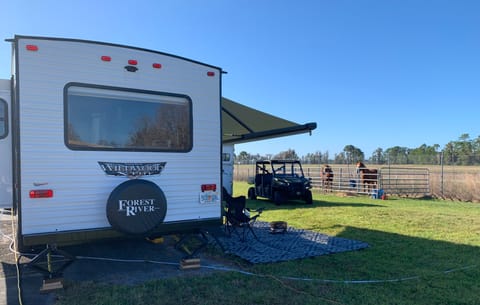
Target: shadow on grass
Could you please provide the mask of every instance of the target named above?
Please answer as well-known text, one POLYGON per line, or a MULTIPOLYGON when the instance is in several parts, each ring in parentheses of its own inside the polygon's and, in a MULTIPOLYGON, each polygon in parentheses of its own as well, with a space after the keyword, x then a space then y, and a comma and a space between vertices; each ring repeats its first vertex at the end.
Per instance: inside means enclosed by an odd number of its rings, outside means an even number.
MULTIPOLYGON (((368 229, 345 226, 338 224, 331 227, 341 231, 335 236, 357 240, 361 240, 371 245, 367 250, 362 252, 362 258, 366 261, 360 261, 359 264, 366 264, 364 269, 378 269, 373 267, 379 265, 379 269, 383 270, 387 273, 391 272, 395 266, 402 274, 410 270, 437 271, 445 269, 445 270, 471 264, 477 264, 480 251, 480 247, 418 237, 368 229)), ((421 234, 421 227, 417 230, 421 234)))
MULTIPOLYGON (((418 237, 341 225, 333 225, 336 229, 342 228, 336 237, 368 243, 368 248, 338 253, 328 253, 310 258, 293 260, 274 264, 255 264, 252 268, 256 273, 280 275, 280 279, 286 276, 290 279, 299 279, 296 283, 311 283, 312 295, 320 285, 350 285, 329 287, 336 292, 327 297, 343 304, 479 304, 480 286, 480 265, 478 258, 480 247, 418 237)), ((275 234, 265 241, 270 245, 274 244, 275 234)), ((281 249, 288 249, 289 245, 283 245, 281 249)), ((269 301, 275 304, 275 299, 269 301)), ((306 247, 306 252, 311 247, 306 247)))
POLYGON ((323 207, 383 207, 383 205, 374 204, 366 203, 347 203, 343 202, 339 203, 327 201, 314 200, 314 204, 317 204, 317 208, 318 206, 323 207))
POLYGON ((258 199, 255 200, 247 199, 247 206, 254 208, 258 208, 263 207, 270 210, 287 209, 291 210, 296 209, 308 209, 322 207, 359 207, 357 208, 366 207, 384 207, 380 204, 362 203, 342 202, 335 202, 319 200, 314 199, 312 204, 308 205, 301 201, 289 201, 286 203, 281 205, 277 205, 271 201, 268 200, 258 199))
POLYGON ((369 244, 370 248, 352 253, 345 253, 328 257, 321 263, 328 265, 333 262, 329 271, 334 278, 344 278, 358 280, 380 280, 375 293, 379 304, 479 304, 480 298, 480 264, 478 258, 480 251, 480 247, 424 238, 367 229, 346 226, 337 236, 349 239, 361 240, 369 244))

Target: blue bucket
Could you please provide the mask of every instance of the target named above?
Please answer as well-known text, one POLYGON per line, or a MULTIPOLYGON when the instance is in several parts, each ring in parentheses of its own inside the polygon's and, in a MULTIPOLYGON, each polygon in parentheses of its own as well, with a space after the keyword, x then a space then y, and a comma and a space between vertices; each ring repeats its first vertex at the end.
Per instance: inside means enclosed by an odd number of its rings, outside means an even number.
POLYGON ((351 188, 355 188, 356 186, 356 180, 353 179, 349 181, 350 185, 351 188))

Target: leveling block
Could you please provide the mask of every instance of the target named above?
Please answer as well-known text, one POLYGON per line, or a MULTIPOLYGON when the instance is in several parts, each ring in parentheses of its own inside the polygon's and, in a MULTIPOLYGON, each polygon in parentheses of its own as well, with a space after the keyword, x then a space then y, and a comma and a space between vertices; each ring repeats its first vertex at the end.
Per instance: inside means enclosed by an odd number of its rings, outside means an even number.
POLYGON ((187 259, 182 259, 180 262, 180 269, 183 270, 192 269, 196 269, 200 268, 200 259, 198 258, 191 258, 187 259))
POLYGON ((63 278, 53 278, 49 279, 44 279, 43 282, 42 286, 40 289, 40 293, 48 293, 55 290, 61 289, 65 288, 63 286, 63 278))

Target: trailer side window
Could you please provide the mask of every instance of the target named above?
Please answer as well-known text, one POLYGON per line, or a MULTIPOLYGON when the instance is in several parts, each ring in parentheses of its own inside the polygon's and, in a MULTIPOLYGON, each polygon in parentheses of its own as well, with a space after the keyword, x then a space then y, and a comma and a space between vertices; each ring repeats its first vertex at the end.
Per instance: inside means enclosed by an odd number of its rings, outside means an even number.
POLYGON ((223 162, 230 162, 231 158, 231 157, 230 153, 224 153, 223 152, 222 157, 223 162))
POLYGON ((8 130, 7 126, 8 122, 7 111, 7 106, 6 101, 5 101, 2 99, 0 99, 0 139, 5 138, 7 135, 8 130))
POLYGON ((76 84, 70 84, 65 87, 65 143, 72 150, 109 150, 132 151, 165 151, 186 152, 192 149, 192 104, 189 96, 155 92, 76 84))

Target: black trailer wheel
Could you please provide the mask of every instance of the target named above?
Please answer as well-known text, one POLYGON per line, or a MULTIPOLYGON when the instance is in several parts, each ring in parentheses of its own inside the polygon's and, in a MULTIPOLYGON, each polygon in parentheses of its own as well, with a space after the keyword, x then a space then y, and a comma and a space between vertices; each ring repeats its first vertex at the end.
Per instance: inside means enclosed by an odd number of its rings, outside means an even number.
POLYGON ((117 230, 124 233, 136 235, 146 235, 157 226, 162 223, 166 215, 167 209, 167 204, 165 196, 162 190, 154 183, 146 180, 139 179, 135 179, 124 182, 116 187, 110 195, 107 202, 106 211, 108 220, 112 227, 117 230))
POLYGON ((313 202, 312 194, 311 190, 306 190, 305 193, 305 200, 306 204, 311 205, 313 202))
POLYGON ((255 189, 254 187, 250 187, 248 190, 248 199, 255 200, 257 199, 256 192, 255 194, 255 189))

